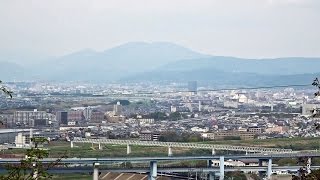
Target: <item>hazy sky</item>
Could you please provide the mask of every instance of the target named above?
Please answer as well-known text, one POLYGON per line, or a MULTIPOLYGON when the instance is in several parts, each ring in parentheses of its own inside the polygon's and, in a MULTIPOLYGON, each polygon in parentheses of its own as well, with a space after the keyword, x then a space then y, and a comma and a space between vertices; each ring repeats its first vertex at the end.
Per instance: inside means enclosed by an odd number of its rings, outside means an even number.
POLYGON ((272 57, 295 56, 320 56, 320 0, 0 0, 0 54, 11 53, 31 54, 45 56, 57 56, 87 48, 102 50, 124 43, 134 41, 170 41, 191 48, 198 51, 215 55, 224 55, 242 57, 272 57))

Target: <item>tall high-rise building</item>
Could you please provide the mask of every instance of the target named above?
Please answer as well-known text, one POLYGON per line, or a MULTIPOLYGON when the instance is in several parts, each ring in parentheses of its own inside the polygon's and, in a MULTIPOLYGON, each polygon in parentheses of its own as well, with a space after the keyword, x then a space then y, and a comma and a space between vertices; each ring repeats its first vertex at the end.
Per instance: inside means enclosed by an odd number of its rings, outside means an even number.
POLYGON ((73 110, 69 111, 60 111, 56 113, 57 119, 57 120, 60 124, 67 125, 71 123, 69 122, 73 122, 77 124, 81 124, 84 123, 85 118, 83 110, 79 110, 75 111, 76 110, 73 110))
POLYGON ((67 125, 68 123, 68 112, 64 111, 60 111, 56 113, 57 120, 60 124, 67 125))
POLYGON ((189 81, 188 84, 188 91, 193 92, 195 95, 197 92, 197 81, 189 81))
POLYGON ((117 116, 121 115, 122 111, 122 107, 119 101, 118 100, 117 104, 115 104, 113 109, 114 113, 114 115, 118 115, 117 116))
POLYGON ((79 111, 68 111, 68 122, 73 121, 78 123, 82 123, 84 119, 85 119, 84 114, 82 110, 77 110, 79 111))
POLYGON ((91 107, 86 107, 84 110, 83 114, 85 118, 85 121, 90 122, 91 120, 92 111, 93 111, 91 107))

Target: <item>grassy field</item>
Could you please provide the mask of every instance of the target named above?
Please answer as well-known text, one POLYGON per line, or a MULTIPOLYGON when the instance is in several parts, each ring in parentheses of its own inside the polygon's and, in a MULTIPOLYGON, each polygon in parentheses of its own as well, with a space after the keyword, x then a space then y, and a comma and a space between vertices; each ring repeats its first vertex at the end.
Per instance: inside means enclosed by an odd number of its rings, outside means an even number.
POLYGON ((280 148, 286 148, 296 150, 312 150, 319 149, 320 147, 320 138, 276 138, 274 139, 270 139, 260 140, 256 139, 252 140, 225 140, 213 141, 203 142, 201 143, 220 144, 224 144, 242 146, 257 146, 261 147, 280 148))
POLYGON ((84 174, 67 174, 69 175, 63 174, 65 175, 53 175, 53 176, 52 180, 90 180, 92 179, 92 175, 84 174))
MULTIPOLYGON (((130 155, 126 155, 127 149, 126 145, 103 145, 102 150, 98 150, 98 146, 99 145, 95 144, 93 149, 91 144, 74 143, 75 147, 70 149, 70 144, 66 142, 53 142, 48 147, 50 150, 50 157, 57 157, 62 155, 60 154, 64 154, 69 157, 124 157, 151 156, 151 157, 158 156, 168 156, 168 147, 154 147, 132 146, 130 155)), ((180 156, 185 155, 208 155, 212 152, 209 150, 196 149, 178 148, 173 148, 173 153, 180 156)))
MULTIPOLYGON (((167 147, 151 147, 133 146, 131 147, 132 153, 129 155, 126 154, 126 145, 103 145, 103 150, 98 150, 98 146, 96 143, 93 148, 91 144, 78 143, 74 143, 75 147, 70 149, 70 142, 55 141, 46 146, 49 150, 49 157, 60 157, 65 154, 68 157, 108 157, 141 156, 167 156, 168 151, 167 147)), ((265 147, 282 148, 286 148, 296 150, 312 150, 319 149, 320 143, 320 138, 293 138, 291 139, 287 138, 285 139, 249 140, 208 141, 198 143, 220 144, 224 144, 242 146, 254 146, 265 147)), ((173 152, 175 156, 190 155, 210 155, 212 151, 208 150, 198 149, 176 148, 173 148, 173 152)), ((7 150, 0 152, 3 154, 13 154, 17 155, 24 156, 25 150, 21 149, 14 149, 12 150, 7 150)), ((225 152, 218 152, 219 153, 227 153, 225 152)))
MULTIPOLYGON (((78 143, 74 143, 75 147, 70 149, 70 143, 66 142, 52 142, 47 146, 45 147, 49 149, 49 157, 60 157, 64 155, 68 157, 76 157, 80 158, 85 157, 123 157, 127 156, 131 157, 136 156, 168 156, 168 151, 167 147, 152 147, 132 146, 131 148, 132 152, 130 155, 126 155, 127 149, 126 145, 103 145, 102 150, 98 150, 98 146, 99 145, 95 144, 93 149, 91 144, 78 143)), ((173 148, 173 153, 176 155, 198 155, 200 154, 207 155, 211 154, 209 150, 193 149, 177 148, 173 148)), ((22 157, 25 153, 25 149, 10 149, 12 150, 7 150, 0 152, 3 154, 14 154, 22 157)))

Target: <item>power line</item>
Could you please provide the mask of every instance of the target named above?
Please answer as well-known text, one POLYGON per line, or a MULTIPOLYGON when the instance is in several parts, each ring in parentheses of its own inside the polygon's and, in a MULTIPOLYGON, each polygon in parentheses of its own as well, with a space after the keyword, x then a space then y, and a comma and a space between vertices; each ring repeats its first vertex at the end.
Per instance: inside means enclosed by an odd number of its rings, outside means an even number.
MULTIPOLYGON (((228 88, 210 89, 202 89, 196 91, 198 92, 207 92, 224 91, 241 90, 246 90, 263 89, 269 89, 280 88, 297 87, 304 87, 311 86, 311 84, 293 84, 291 85, 286 85, 270 86, 266 86, 250 87, 246 87, 232 88, 228 88)), ((133 93, 136 94, 160 94, 177 93, 192 92, 196 92, 194 91, 185 90, 187 91, 180 90, 182 91, 178 90, 180 91, 169 91, 151 92, 143 92, 133 93)))

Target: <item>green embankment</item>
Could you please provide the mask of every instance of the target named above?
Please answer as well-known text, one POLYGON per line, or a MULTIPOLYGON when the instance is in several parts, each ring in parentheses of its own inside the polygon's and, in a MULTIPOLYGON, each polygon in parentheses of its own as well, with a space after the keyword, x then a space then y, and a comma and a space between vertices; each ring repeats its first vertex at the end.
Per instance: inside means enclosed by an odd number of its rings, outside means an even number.
MULTIPOLYGON (((98 146, 99 145, 95 144, 93 149, 91 144, 74 143, 75 147, 70 149, 70 143, 68 142, 55 141, 46 146, 49 150, 50 148, 49 155, 51 157, 60 157, 64 155, 71 158, 74 157, 80 158, 85 157, 92 157, 96 158, 101 157, 124 157, 128 156, 132 157, 137 156, 167 156, 168 151, 167 147, 151 147, 133 146, 131 147, 132 153, 129 155, 126 154, 126 145, 103 145, 103 150, 98 150, 98 146)), ((289 148, 295 150, 312 150, 319 149, 320 142, 319 138, 285 138, 281 139, 251 140, 239 140, 217 141, 212 141, 200 142, 198 143, 220 144, 224 144, 242 146, 255 146, 275 148, 289 148)), ((211 155, 211 150, 199 149, 173 148, 173 152, 174 156, 182 156, 189 155, 187 156, 198 155, 211 155)), ((14 154, 19 155, 23 157, 26 151, 22 149, 13 149, 0 152, 3 154, 14 154)), ((280 159, 275 161, 280 165, 292 165, 296 164, 296 159, 280 159)), ((313 161, 314 164, 320 164, 320 158, 315 158, 313 161)), ((217 151, 218 156, 220 154, 233 153, 231 152, 221 151, 217 151)))
POLYGON ((205 142, 201 142, 203 143, 218 144, 224 144, 242 146, 257 146, 262 147, 279 148, 283 148, 297 150, 315 150, 320 148, 320 138, 273 138, 275 139, 270 139, 260 140, 256 139, 250 140, 227 140, 229 141, 223 140, 211 141, 205 142))
POLYGON ((92 175, 86 174, 66 174, 62 175, 53 175, 53 176, 52 180, 90 180, 92 179, 92 175))
MULTIPOLYGON (((168 151, 167 147, 153 147, 131 146, 132 153, 130 155, 126 155, 126 145, 103 145, 103 150, 98 150, 98 145, 95 143, 93 149, 91 144, 78 143, 74 143, 75 147, 70 149, 70 142, 55 141, 45 146, 51 151, 49 151, 50 157, 60 157, 65 154, 68 157, 113 157, 136 156, 167 156, 168 151)), ((242 146, 254 146, 276 148, 286 148, 296 150, 315 150, 320 148, 320 138, 283 138, 283 139, 249 140, 239 140, 217 141, 210 141, 200 142, 198 143, 220 144, 224 144, 242 146)), ((190 155, 210 155, 212 151, 208 150, 200 149, 173 148, 173 152, 175 156, 190 155)), ((20 149, 13 149, 0 152, 3 154, 14 154, 23 156, 25 151, 26 150, 20 149)), ((224 152, 218 152, 219 153, 226 153, 224 152)))

